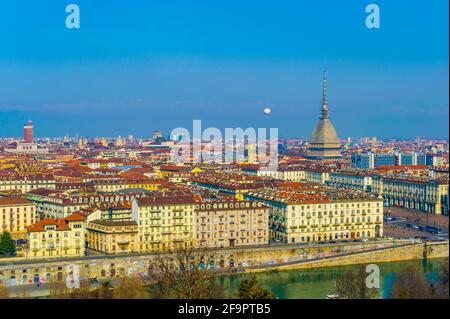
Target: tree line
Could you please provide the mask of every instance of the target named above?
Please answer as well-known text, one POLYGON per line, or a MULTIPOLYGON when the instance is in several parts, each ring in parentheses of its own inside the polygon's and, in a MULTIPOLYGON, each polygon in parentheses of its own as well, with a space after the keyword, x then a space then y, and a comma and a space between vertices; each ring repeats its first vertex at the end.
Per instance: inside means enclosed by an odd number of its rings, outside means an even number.
MULTIPOLYGON (((449 269, 449 261, 447 258, 442 264, 438 273, 437 280, 433 281, 427 278, 424 273, 414 266, 408 266, 397 273, 393 281, 391 290, 389 294, 390 299, 449 299, 449 279, 448 275, 449 269)), ((336 281, 334 293, 344 299, 371 299, 380 297, 379 289, 369 288, 366 283, 367 274, 365 266, 361 266, 356 270, 349 270, 339 277, 336 281)))

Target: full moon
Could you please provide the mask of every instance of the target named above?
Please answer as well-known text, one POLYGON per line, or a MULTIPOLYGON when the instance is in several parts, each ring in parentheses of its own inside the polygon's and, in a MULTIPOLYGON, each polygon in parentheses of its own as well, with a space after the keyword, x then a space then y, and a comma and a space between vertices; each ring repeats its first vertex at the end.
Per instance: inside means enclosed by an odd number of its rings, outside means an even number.
POLYGON ((265 107, 264 110, 263 110, 266 115, 270 114, 271 113, 271 109, 269 107, 265 107))

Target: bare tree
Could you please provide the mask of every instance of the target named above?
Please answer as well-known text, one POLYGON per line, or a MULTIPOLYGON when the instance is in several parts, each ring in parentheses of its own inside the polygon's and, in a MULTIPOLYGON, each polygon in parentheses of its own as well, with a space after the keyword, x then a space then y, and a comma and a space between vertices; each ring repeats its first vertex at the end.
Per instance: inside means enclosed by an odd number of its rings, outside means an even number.
POLYGON ((449 259, 446 259, 442 264, 440 274, 439 272, 437 287, 437 298, 442 299, 449 299, 449 259))
POLYGON ((238 296, 241 299, 274 299, 275 295, 269 290, 262 287, 258 286, 258 282, 255 276, 253 276, 253 277, 242 280, 239 287, 238 296))
POLYGON ((94 299, 95 295, 93 292, 92 286, 88 280, 82 280, 81 282, 80 280, 80 284, 79 288, 73 288, 68 291, 69 297, 71 299, 94 299))
POLYGON ((9 293, 8 289, 4 285, 0 285, 0 299, 8 299, 9 297, 9 293))
POLYGON ((64 282, 65 281, 53 279, 48 283, 49 291, 49 298, 56 299, 64 299, 69 297, 69 290, 64 282))
POLYGON ((113 299, 143 299, 147 297, 147 293, 144 286, 141 278, 133 277, 124 277, 120 279, 120 280, 117 286, 114 287, 113 292, 113 299))
POLYGON ((349 299, 373 299, 377 295, 377 291, 375 288, 371 288, 367 287, 366 281, 367 275, 365 266, 360 266, 357 271, 351 270, 347 271, 340 277, 336 281, 335 289, 335 293, 342 298, 349 299))
POLYGON ((92 293, 93 294, 92 298, 95 299, 112 299, 113 297, 113 290, 112 285, 110 281, 104 281, 106 282, 102 282, 92 293))
POLYGON ((179 248, 175 250, 160 254, 156 257, 154 267, 152 272, 149 277, 156 282, 154 297, 161 298, 190 299, 200 299, 225 298, 224 288, 216 283, 214 271, 210 268, 215 268, 215 250, 210 248, 179 248))
POLYGON ((394 280, 392 289, 391 294, 391 299, 430 299, 435 298, 435 292, 431 284, 425 277, 416 267, 410 266, 400 272, 399 273, 394 280))

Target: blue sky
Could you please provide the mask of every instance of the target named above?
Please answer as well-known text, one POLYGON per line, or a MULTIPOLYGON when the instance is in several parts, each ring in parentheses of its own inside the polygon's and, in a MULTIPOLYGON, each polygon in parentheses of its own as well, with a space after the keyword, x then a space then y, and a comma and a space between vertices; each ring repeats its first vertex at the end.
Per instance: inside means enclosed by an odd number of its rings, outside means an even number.
POLYGON ((154 130, 162 130, 165 135, 178 126, 191 128, 193 119, 202 119, 204 127, 278 127, 281 136, 308 137, 317 120, 320 106, 322 69, 327 68, 330 114, 340 136, 414 137, 418 135, 448 139, 448 0, 408 1, 362 0, 274 1, 207 1, 139 0, 121 1, 79 0, 67 1, 41 0, 37 1, 3 0, 0 9, 0 136, 17 136, 21 134, 22 124, 30 118, 35 122, 37 136, 59 136, 67 134, 85 136, 114 136, 121 135, 150 136, 154 130), (81 11, 81 29, 71 31, 65 27, 65 6, 70 3, 78 4, 81 11), (365 28, 365 6, 370 3, 378 4, 381 10, 381 29, 365 28), (262 111, 265 105, 270 105, 273 114, 266 117, 262 111))

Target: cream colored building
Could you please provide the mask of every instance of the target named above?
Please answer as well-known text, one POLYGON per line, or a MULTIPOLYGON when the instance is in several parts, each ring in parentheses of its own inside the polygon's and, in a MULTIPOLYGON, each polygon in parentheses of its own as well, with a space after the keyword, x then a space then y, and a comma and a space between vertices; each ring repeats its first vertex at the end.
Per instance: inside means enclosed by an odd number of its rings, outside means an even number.
POLYGON ((143 196, 143 193, 107 193, 91 195, 70 195, 58 190, 39 189, 30 192, 25 195, 27 199, 36 203, 36 210, 39 215, 48 218, 64 218, 77 211, 90 207, 106 206, 113 207, 120 204, 120 203, 129 202, 135 197, 143 196))
POLYGON ((66 257, 81 256, 85 255, 85 217, 78 214, 73 214, 63 219, 44 219, 34 224, 27 227, 28 239, 28 243, 27 258, 51 258, 66 257))
POLYGON ((370 171, 361 169, 347 169, 343 170, 339 170, 334 172, 330 172, 329 177, 327 184, 332 185, 330 186, 349 188, 358 189, 366 191, 371 191, 372 187, 372 174, 370 171))
POLYGON ((32 175, 24 176, 18 175, 10 176, 0 175, 0 191, 18 190, 24 193, 28 192, 32 190, 40 188, 55 189, 56 182, 53 175, 36 174, 32 175))
POLYGON ((132 253, 137 250, 138 240, 138 226, 136 222, 132 220, 124 220, 98 219, 88 223, 87 234, 88 247, 97 251, 107 254, 115 254, 132 253))
POLYGON ((132 205, 132 218, 138 225, 138 239, 139 243, 138 247, 139 251, 145 252, 149 251, 172 250, 181 247, 194 247, 194 231, 196 199, 191 195, 187 195, 185 196, 163 196, 143 198, 133 200, 132 205))
POLYGON ((330 170, 326 168, 305 168, 304 172, 305 180, 305 181, 313 183, 326 184, 328 181, 330 177, 329 176, 330 170))
POLYGON ((256 171, 256 176, 267 177, 289 181, 304 181, 306 178, 304 168, 300 167, 288 167, 284 168, 280 168, 277 170, 260 170, 256 171))
POLYGON ((373 193, 383 198, 386 205, 395 206, 399 206, 407 208, 419 210, 430 213, 448 215, 448 177, 433 178, 392 174, 379 174, 373 176, 373 193))
POLYGON ((16 239, 19 238, 26 238, 26 227, 35 223, 36 219, 35 204, 32 202, 22 198, 8 198, 0 198, 0 234, 5 231, 7 231, 11 233, 12 238, 16 239))
POLYGON ((197 247, 233 247, 249 245, 263 245, 268 244, 269 235, 268 226, 268 216, 269 208, 260 202, 250 201, 228 201, 222 201, 202 202, 197 204, 195 208, 195 241, 197 247))
POLYGON ((383 201, 371 195, 353 190, 330 192, 319 192, 315 194, 301 193, 283 190, 267 189, 246 194, 246 199, 258 200, 270 207, 269 223, 270 237, 291 244, 297 243, 320 242, 353 239, 374 238, 383 236, 383 201))

